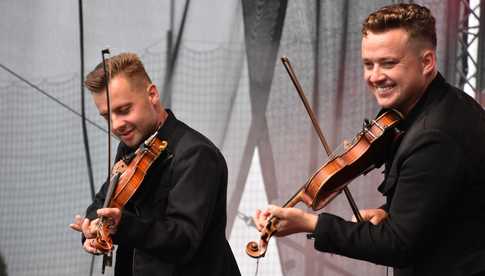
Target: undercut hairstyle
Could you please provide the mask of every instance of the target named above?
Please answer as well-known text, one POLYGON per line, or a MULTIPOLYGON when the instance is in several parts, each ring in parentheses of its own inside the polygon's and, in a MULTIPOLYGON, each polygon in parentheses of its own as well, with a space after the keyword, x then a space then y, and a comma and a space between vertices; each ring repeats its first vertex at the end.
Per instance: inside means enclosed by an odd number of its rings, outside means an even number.
POLYGON ((395 4, 380 8, 380 9, 372 13, 364 20, 362 28, 362 33, 365 38, 368 32, 379 33, 394 29, 403 28, 407 31, 411 39, 429 43, 436 50, 437 43, 435 21, 435 19, 428 8, 415 4, 395 4))
MULTIPOLYGON (((108 76, 110 79, 119 75, 122 75, 128 79, 130 83, 141 87, 145 87, 152 83, 139 57, 133 53, 122 53, 105 60, 108 72, 108 76)), ((95 69, 88 74, 84 82, 85 86, 93 93, 99 93, 105 90, 105 81, 106 81, 103 64, 102 62, 96 66, 95 69)))

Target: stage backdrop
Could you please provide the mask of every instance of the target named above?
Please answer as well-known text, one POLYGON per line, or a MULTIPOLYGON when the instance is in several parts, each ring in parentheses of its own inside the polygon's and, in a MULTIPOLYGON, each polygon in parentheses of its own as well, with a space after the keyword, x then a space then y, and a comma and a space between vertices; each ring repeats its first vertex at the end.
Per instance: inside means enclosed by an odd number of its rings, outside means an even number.
MULTIPOLYGON (((126 0, 87 1, 31 0, 1 0, 0 5, 0 179, 0 275, 100 275, 100 258, 92 258, 81 249, 80 235, 67 228, 76 213, 83 213, 92 197, 82 128, 81 101, 85 102, 87 135, 96 192, 106 177, 107 153, 105 122, 99 117, 87 91, 82 99, 81 77, 101 61, 101 49, 109 46, 113 55, 128 50, 140 55, 154 81, 163 92, 163 97, 176 116, 209 137, 224 152, 229 168, 227 235, 243 275, 255 275, 258 264, 244 253, 246 243, 259 237, 250 220, 256 208, 265 208, 268 203, 283 205, 327 159, 303 106, 278 58, 289 57, 332 149, 337 149, 344 139, 351 140, 360 129, 364 118, 372 118, 378 109, 363 83, 360 56, 361 22, 368 13, 383 5, 402 1, 369 1, 353 0, 335 1, 192 0, 186 12, 186 22, 182 24, 185 2, 165 0, 130 1, 126 0), (176 58, 169 62, 170 53, 176 53, 176 58), (177 50, 167 51, 169 42, 177 50), (180 29, 184 33, 177 39, 180 29)), ((316 253, 312 243, 302 234, 271 241, 266 257, 259 262, 258 275, 388 275, 388 268, 335 255, 316 253)), ((457 34, 450 25, 448 1, 413 1, 427 5, 437 17, 439 68, 448 76, 454 76, 454 68, 448 61, 454 58, 455 43, 446 39, 457 34)), ((350 188, 360 209, 379 206, 384 200, 375 189, 383 177, 378 169, 352 182, 350 188)), ((323 210, 351 219, 351 210, 342 195, 323 210)))

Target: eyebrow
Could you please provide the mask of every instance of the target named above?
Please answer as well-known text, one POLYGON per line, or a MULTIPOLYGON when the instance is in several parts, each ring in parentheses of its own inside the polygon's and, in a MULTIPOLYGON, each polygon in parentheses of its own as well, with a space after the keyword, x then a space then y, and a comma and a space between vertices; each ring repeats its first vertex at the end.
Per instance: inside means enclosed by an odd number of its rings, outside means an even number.
MULTIPOLYGON (((115 111, 113 112, 117 112, 117 111, 126 107, 132 106, 131 105, 131 103, 127 103, 125 104, 124 104, 115 108, 112 108, 112 112, 115 111)), ((108 112, 107 111, 105 112, 100 112, 99 115, 103 117, 107 116, 108 112)))
POLYGON ((375 59, 369 58, 362 58, 362 61, 365 62, 376 62, 380 63, 390 61, 396 61, 400 59, 401 58, 395 57, 384 57, 382 58, 375 59))

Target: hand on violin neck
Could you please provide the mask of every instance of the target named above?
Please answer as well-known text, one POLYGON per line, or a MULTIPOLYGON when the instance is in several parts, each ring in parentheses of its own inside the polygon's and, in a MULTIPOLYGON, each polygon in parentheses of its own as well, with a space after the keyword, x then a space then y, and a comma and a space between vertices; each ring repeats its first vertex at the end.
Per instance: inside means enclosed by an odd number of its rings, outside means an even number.
POLYGON ((86 239, 88 239, 96 237, 96 233, 97 229, 98 219, 92 220, 92 221, 86 218, 82 218, 80 215, 76 215, 73 223, 69 224, 70 228, 74 230, 82 233, 86 239))
POLYGON ((82 232, 82 227, 83 219, 80 215, 76 215, 74 219, 74 222, 69 225, 69 227, 73 230, 80 232, 82 232))
MULTIPOLYGON (((388 213, 385 210, 381 209, 365 209, 363 210, 359 210, 361 216, 363 220, 364 221, 368 221, 375 225, 379 225, 382 221, 388 217, 388 213)), ((352 218, 352 222, 357 222, 357 221, 354 215, 352 218)))
POLYGON ((260 211, 262 210, 257 209, 253 218, 253 221, 257 229, 257 230, 261 232, 266 226, 268 222, 268 220, 271 214, 269 212, 265 211, 260 211))
POLYGON ((275 223, 276 231, 274 235, 277 236, 286 236, 291 234, 305 232, 307 233, 314 232, 317 223, 318 217, 313 214, 307 213, 297 208, 283 208, 271 205, 266 210, 262 212, 258 210, 255 217, 255 223, 259 231, 266 227, 268 220, 272 217, 277 219, 272 219, 272 223, 275 223), (263 221, 265 222, 263 225, 263 221))
POLYGON ((112 234, 116 233, 117 229, 118 226, 121 219, 122 211, 118 208, 102 208, 97 210, 97 215, 101 217, 102 217, 102 222, 108 225, 109 231, 110 229, 110 234, 112 234))
POLYGON ((74 223, 70 224, 70 228, 74 230, 82 233, 86 239, 83 244, 83 247, 85 251, 91 254, 98 255, 103 253, 99 249, 95 247, 96 243, 97 233, 98 235, 100 229, 99 225, 101 219, 97 218, 93 220, 90 220, 86 218, 82 218, 80 215, 76 215, 75 218, 74 223))
POLYGON ((92 239, 86 239, 84 242, 83 247, 85 251, 89 253, 95 255, 99 255, 103 253, 100 251, 94 246, 96 241, 95 241, 96 239, 94 238, 90 238, 92 239))

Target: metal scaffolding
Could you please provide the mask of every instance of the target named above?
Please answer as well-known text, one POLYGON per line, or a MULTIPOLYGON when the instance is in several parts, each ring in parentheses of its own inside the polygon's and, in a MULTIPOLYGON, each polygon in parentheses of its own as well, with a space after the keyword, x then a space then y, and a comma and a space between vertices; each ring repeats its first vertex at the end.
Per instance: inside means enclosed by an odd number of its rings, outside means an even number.
POLYGON ((454 76, 450 79, 458 86, 467 91, 471 91, 474 95, 476 100, 485 107, 485 28, 480 28, 480 26, 485 26, 485 8, 480 8, 485 6, 485 0, 474 1, 466 0, 449 0, 449 9, 457 11, 456 17, 448 17, 451 18, 456 18, 456 37, 448 37, 448 41, 453 40, 457 41, 454 61, 455 65, 454 76))

